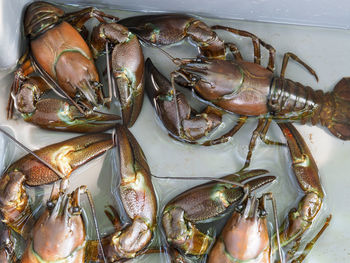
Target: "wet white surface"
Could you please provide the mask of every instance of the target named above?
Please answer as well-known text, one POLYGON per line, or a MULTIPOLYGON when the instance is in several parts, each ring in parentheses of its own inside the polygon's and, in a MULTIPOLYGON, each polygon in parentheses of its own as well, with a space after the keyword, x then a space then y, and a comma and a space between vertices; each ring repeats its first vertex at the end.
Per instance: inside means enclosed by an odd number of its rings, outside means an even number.
MULTIPOLYGON (((318 83, 302 68, 291 62, 288 67, 286 77, 325 91, 331 91, 336 83, 344 76, 350 75, 349 63, 350 51, 350 38, 347 30, 328 29, 316 27, 305 27, 281 25, 277 24, 221 20, 205 20, 210 24, 221 24, 249 31, 257 35, 276 48, 276 76, 279 73, 283 54, 288 51, 295 53, 314 69, 320 78, 318 83)), ((244 162, 250 135, 257 122, 254 118, 228 143, 211 147, 204 147, 189 145, 173 141, 161 126, 146 96, 141 114, 131 130, 139 142, 144 151, 153 174, 160 176, 213 176, 217 177, 239 170, 244 162)), ((326 216, 331 213, 333 218, 329 227, 321 237, 305 261, 306 263, 346 262, 350 261, 350 231, 348 227, 350 212, 347 205, 350 201, 348 193, 350 164, 350 143, 337 139, 320 126, 296 125, 308 144, 318 166, 322 184, 326 193, 324 206, 318 219, 319 224, 305 240, 310 240, 314 233, 322 224, 326 216)), ((290 160, 285 149, 259 143, 253 157, 252 168, 265 168, 278 177, 277 182, 265 190, 274 192, 277 197, 279 218, 284 218, 291 207, 295 207, 300 194, 298 190, 290 168, 290 160)), ((112 150, 106 157, 102 157, 77 170, 71 177, 72 187, 82 184, 87 184, 96 199, 98 217, 103 233, 110 232, 111 228, 104 215, 105 205, 114 203, 110 194, 111 182, 114 182, 111 162, 113 155, 112 150)), ((20 119, 6 120, 6 105, 13 74, 2 73, 0 83, 0 124, 14 133, 16 137, 28 147, 34 150, 49 144, 73 137, 74 135, 42 130, 20 119)), ((172 198, 190 187, 198 184, 198 181, 186 181, 154 180, 161 208, 172 198)), ((0 135, 1 154, 0 159, 0 168, 3 172, 9 163, 25 153, 20 150, 14 151, 15 146, 0 135)), ((174 68, 167 58, 156 50, 146 49, 145 56, 150 56, 163 73, 167 74, 174 68)), ((250 42, 224 33, 224 39, 236 41, 246 59, 252 61, 252 47, 250 42)), ((189 57, 195 55, 196 49, 186 43, 166 49, 174 55, 182 57, 189 57)), ((275 140, 284 140, 274 124, 268 136, 275 140)), ((150 262, 149 256, 134 260, 134 262, 150 262)), ((152 262, 162 262, 163 258, 152 256, 152 262)), ((130 14, 125 12, 117 12, 118 16, 122 17, 130 14)), ((50 187, 43 187, 49 191, 50 187)), ((92 229, 89 234, 94 235, 92 229)), ((268 58, 265 52, 264 59, 268 58)))

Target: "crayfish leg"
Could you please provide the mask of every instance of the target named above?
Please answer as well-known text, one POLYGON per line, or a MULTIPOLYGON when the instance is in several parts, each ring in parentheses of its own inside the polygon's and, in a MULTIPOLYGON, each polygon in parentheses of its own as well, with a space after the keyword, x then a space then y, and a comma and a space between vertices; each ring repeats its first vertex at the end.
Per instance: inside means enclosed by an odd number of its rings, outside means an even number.
MULTIPOLYGON (((269 54, 269 61, 267 67, 267 69, 273 72, 275 67, 275 49, 270 45, 266 43, 262 40, 253 34, 247 31, 237 29, 229 27, 219 25, 215 25, 211 27, 211 29, 216 30, 225 30, 239 36, 247 37, 251 39, 254 49, 254 63, 260 65, 261 63, 261 54, 260 45, 264 47, 268 50, 269 54)), ((232 52, 237 52, 236 46, 232 46, 232 43, 227 43, 226 46, 229 47, 232 52)), ((240 61, 241 57, 241 56, 238 51, 238 58, 240 61)), ((237 55, 233 54, 237 59, 237 55)))

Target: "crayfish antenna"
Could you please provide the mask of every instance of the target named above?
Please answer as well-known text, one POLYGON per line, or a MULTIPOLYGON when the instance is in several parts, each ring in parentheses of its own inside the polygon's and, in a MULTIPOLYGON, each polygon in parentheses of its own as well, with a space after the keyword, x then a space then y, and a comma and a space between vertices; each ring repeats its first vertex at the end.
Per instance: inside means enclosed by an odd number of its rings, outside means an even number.
MULTIPOLYGON (((271 201, 273 213, 273 217, 275 226, 276 232, 279 230, 279 226, 277 213, 277 209, 276 200, 271 192, 263 194, 262 198, 264 199, 266 198, 271 201)), ((284 257, 283 256, 281 246, 280 237, 277 233, 276 238, 279 255, 280 261, 278 262, 285 263, 284 257)))
POLYGON ((89 191, 86 186, 84 189, 84 192, 87 196, 91 210, 93 217, 94 224, 97 237, 101 252, 104 263, 107 263, 107 261, 102 244, 101 238, 98 225, 96 214, 96 212, 92 196, 90 191, 89 191))
POLYGON ((108 48, 109 43, 107 40, 105 45, 106 57, 106 65, 107 69, 108 87, 108 98, 106 98, 106 102, 109 103, 111 102, 113 94, 114 91, 115 94, 116 92, 115 90, 113 91, 111 72, 110 65, 109 50, 109 46, 108 48))
POLYGON ((176 177, 178 176, 173 177, 161 176, 157 176, 152 174, 151 176, 158 179, 165 179, 182 180, 199 180, 204 181, 202 180, 207 180, 215 182, 219 182, 229 184, 240 187, 244 188, 247 186, 243 184, 235 181, 224 179, 212 177, 190 177, 192 178, 184 177, 176 177))

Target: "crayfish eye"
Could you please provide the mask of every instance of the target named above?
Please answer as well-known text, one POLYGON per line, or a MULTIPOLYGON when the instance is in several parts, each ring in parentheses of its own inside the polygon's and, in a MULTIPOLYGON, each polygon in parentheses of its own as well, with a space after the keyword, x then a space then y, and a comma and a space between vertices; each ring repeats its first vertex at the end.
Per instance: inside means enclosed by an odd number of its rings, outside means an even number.
POLYGON ((191 81, 193 82, 197 82, 198 80, 198 78, 196 76, 192 76, 191 81))
POLYGON ((237 212, 241 213, 243 211, 244 207, 244 205, 242 204, 240 204, 236 206, 235 209, 237 212))
POLYGON ((266 217, 267 216, 267 212, 264 210, 260 210, 259 215, 261 217, 266 217))
POLYGON ((95 81, 91 84, 93 84, 93 87, 98 88, 102 86, 101 83, 100 83, 96 81, 95 81))
POLYGON ((70 211, 72 215, 80 215, 81 213, 81 208, 77 206, 73 207, 71 207, 71 211, 70 211))
POLYGON ((47 201, 47 205, 46 203, 48 209, 51 210, 55 207, 55 205, 53 201, 47 201))

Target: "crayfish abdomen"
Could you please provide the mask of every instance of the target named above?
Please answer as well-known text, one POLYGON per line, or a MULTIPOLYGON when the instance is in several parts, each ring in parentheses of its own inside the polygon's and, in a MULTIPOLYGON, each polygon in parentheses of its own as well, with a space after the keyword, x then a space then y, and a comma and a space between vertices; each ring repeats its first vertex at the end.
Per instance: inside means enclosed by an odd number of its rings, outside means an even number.
POLYGON ((303 123, 310 123, 315 126, 318 123, 328 128, 331 133, 342 140, 350 140, 350 87, 349 78, 344 78, 339 81, 332 92, 325 93, 321 90, 314 90, 310 87, 288 79, 275 77, 272 83, 268 104, 270 113, 277 119, 286 119, 294 121, 299 120, 303 123))

